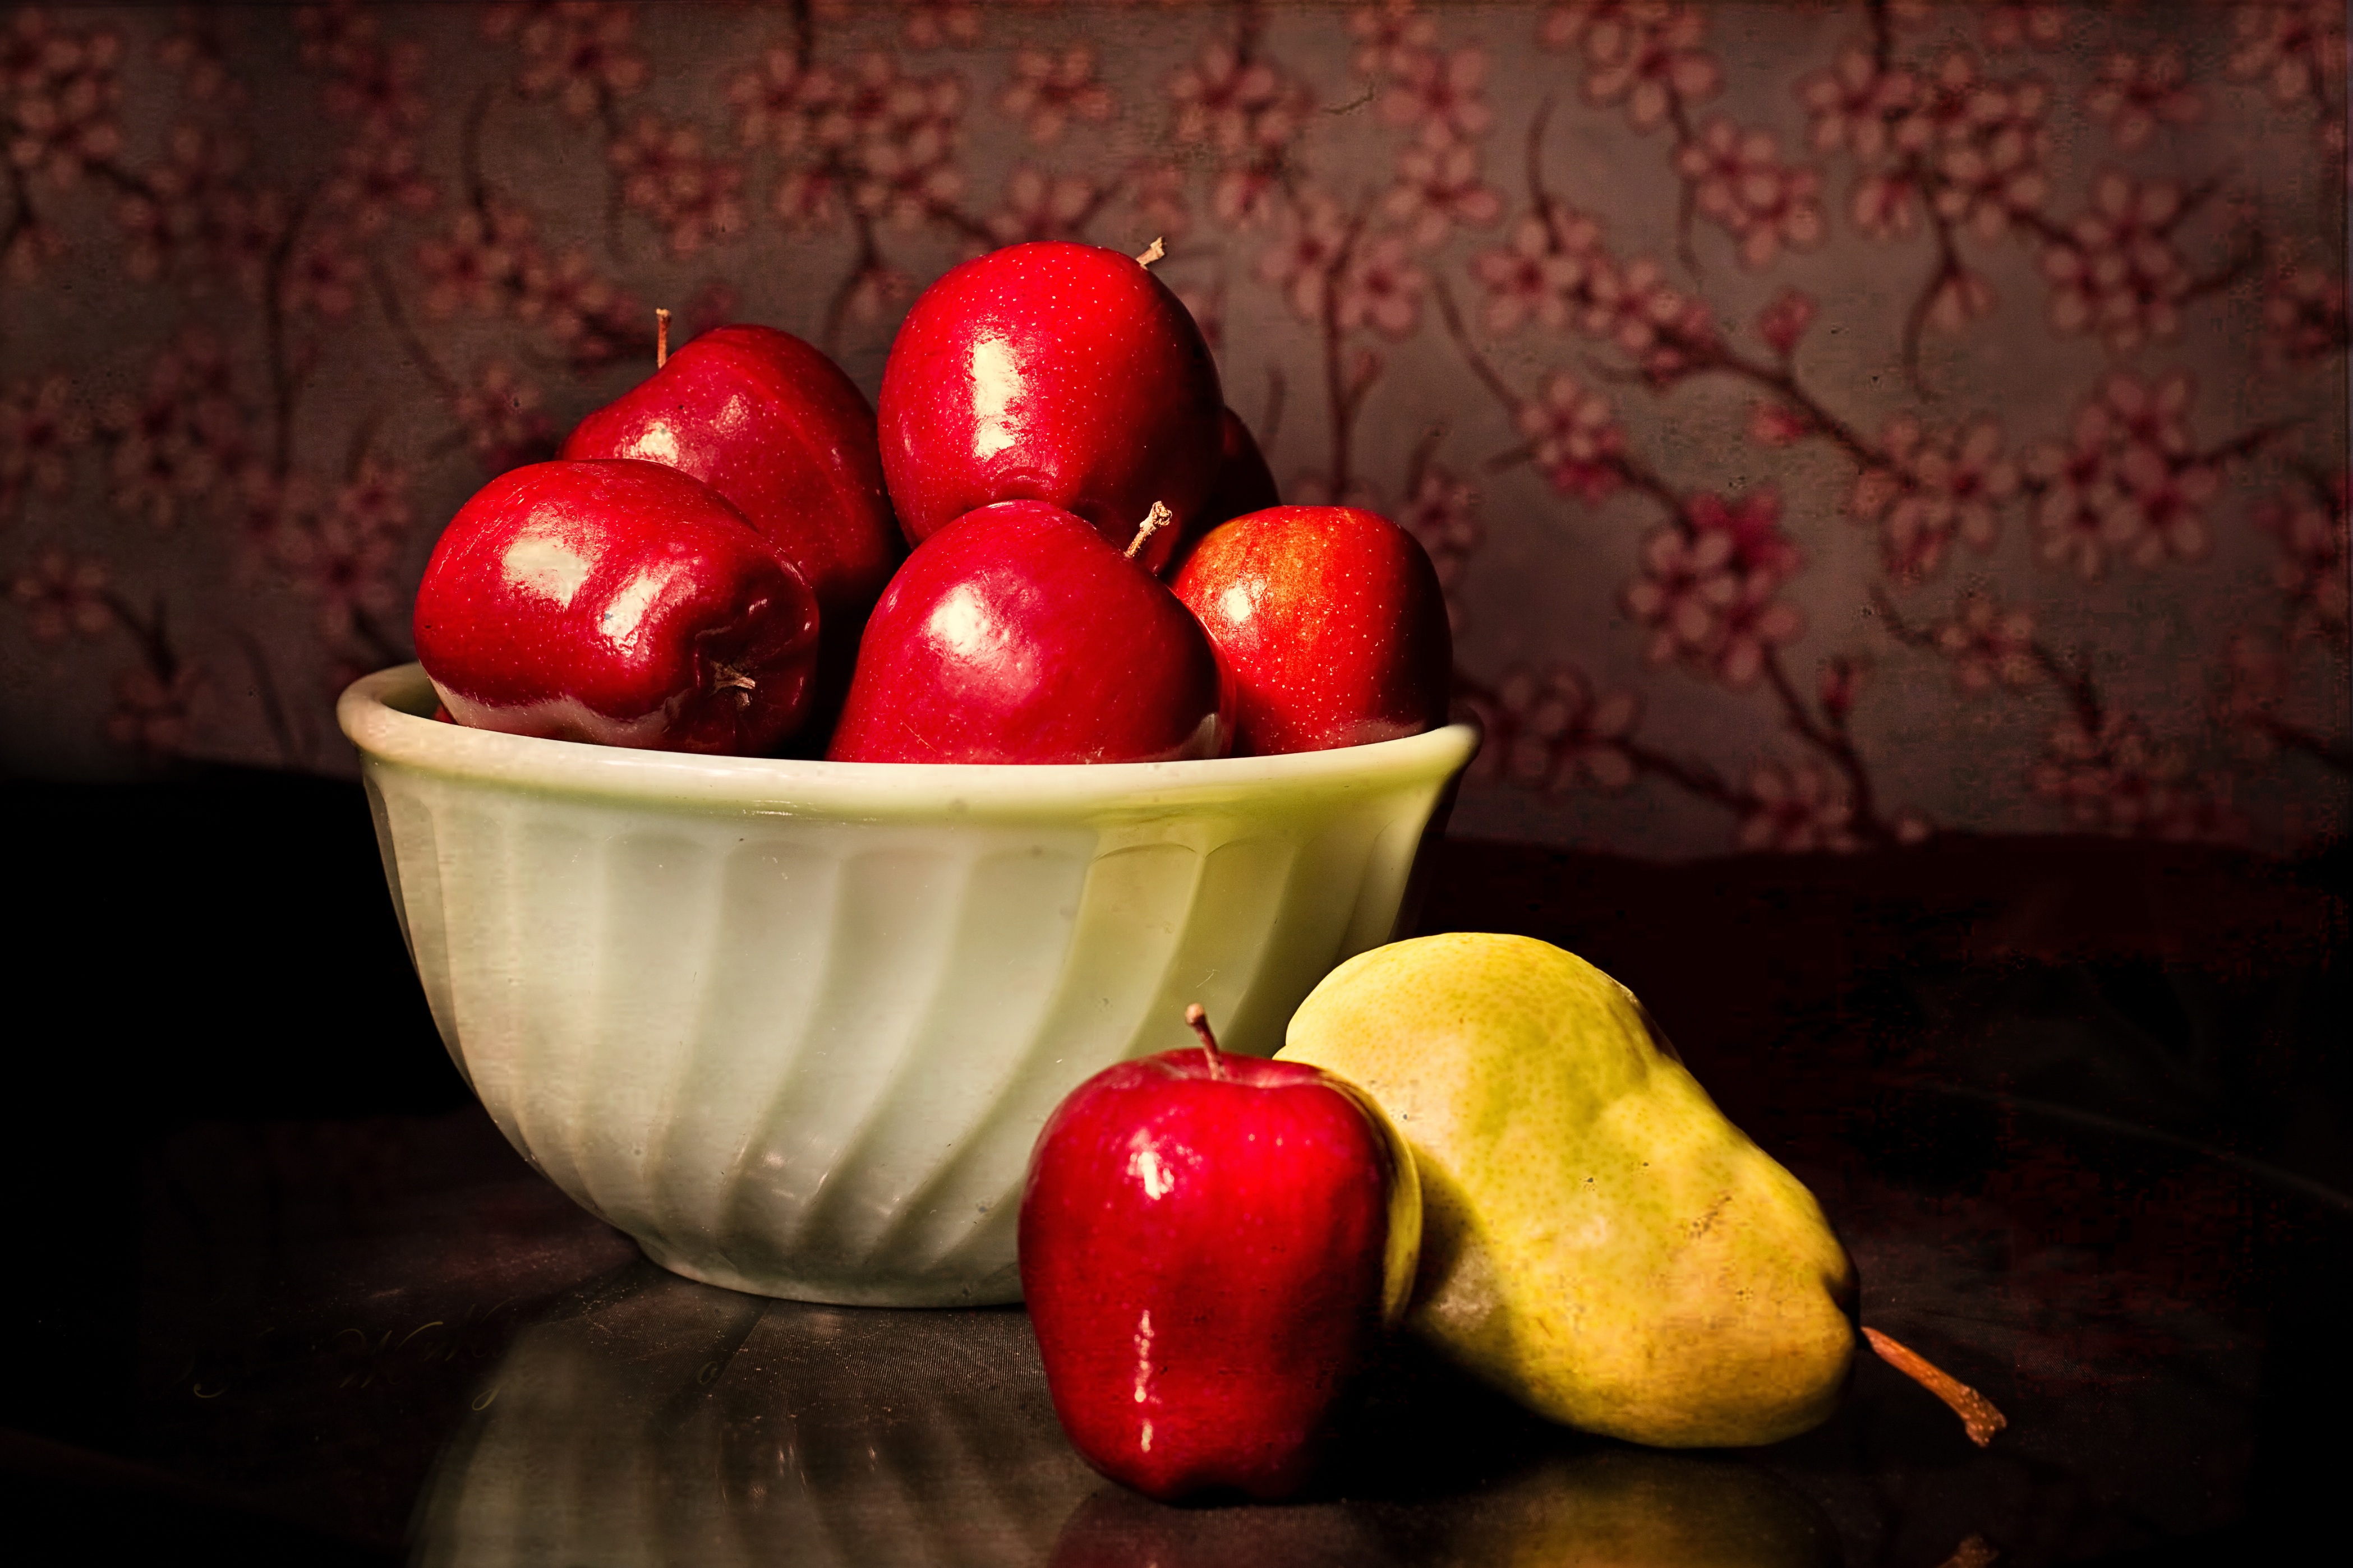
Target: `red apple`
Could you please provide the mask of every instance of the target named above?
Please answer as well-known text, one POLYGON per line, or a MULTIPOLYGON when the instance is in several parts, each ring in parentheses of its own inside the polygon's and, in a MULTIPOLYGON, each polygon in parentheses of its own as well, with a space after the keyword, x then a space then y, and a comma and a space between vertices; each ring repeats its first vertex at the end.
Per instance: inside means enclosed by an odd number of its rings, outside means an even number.
POLYGON ((1332 1407, 1405 1309, 1419 1244, 1420 1195, 1411 1157, 1396 1129, 1368 1095, 1328 1071, 1217 1052, 1198 1007, 1187 1010, 1204 1045, 1117 1065, 1082 1083, 1050 1117, 1032 1152, 1018 1225, 1022 1284, 1057 1414, 1080 1453, 1109 1477, 1162 1500, 1223 1488, 1270 1500, 1297 1490, 1311 1476, 1332 1407))
POLYGON ((1175 580, 1174 590, 1207 629, 1235 691, 1237 754, 1268 754, 1363 744, 1416 733, 1445 721, 1451 672, 1451 639, 1442 590, 1425 550, 1409 532, 1372 512, 1345 507, 1278 506, 1222 524, 1196 548, 1175 580))
POLYGON ((598 460, 532 464, 492 479, 457 512, 436 545, 417 593, 412 630, 419 658, 448 713, 462 725, 631 747, 747 754, 769 752, 792 734, 807 712, 820 622, 815 596, 781 552, 709 487, 675 468, 637 460, 598 460))
POLYGON ((1280 505, 1279 492, 1270 468, 1248 426, 1229 406, 1222 411, 1220 459, 1217 481, 1196 522, 1182 532, 1166 572, 1177 572, 1203 537, 1218 526, 1239 516, 1280 505))
POLYGON ((1228 734, 1217 659, 1197 620, 1137 560, 1127 559, 1086 521, 1057 507, 1029 500, 977 509, 920 544, 891 583, 867 625, 848 698, 827 754, 835 761, 1051 763, 1171 760, 1222 754, 1228 734))
POLYGON ((1171 557, 1178 532, 1198 516, 1218 473, 1222 397, 1215 365, 1191 314, 1143 264, 1116 251, 1075 243, 1037 242, 999 249, 949 270, 917 299, 893 341, 879 398, 881 454, 892 500, 908 542, 918 544, 969 510, 1016 498, 1043 500, 1083 517, 1123 549, 1152 503, 1167 505, 1178 528, 1152 539, 1143 558, 1155 571, 1171 557))
POLYGON ((654 375, 580 422, 561 449, 564 459, 638 458, 681 469, 711 486, 779 548, 818 596, 822 620, 821 659, 833 689, 846 682, 864 619, 904 552, 884 489, 873 411, 860 390, 823 353, 791 334, 761 325, 734 324, 706 331, 670 354, 654 375))

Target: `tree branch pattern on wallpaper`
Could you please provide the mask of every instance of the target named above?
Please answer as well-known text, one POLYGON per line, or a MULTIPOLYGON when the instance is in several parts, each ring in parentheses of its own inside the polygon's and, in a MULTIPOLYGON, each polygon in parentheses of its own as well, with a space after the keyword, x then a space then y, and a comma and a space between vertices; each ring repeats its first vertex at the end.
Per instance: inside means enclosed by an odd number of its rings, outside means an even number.
POLYGON ((1156 268, 1199 318, 1290 498, 1368 504, 1412 529, 1437 562, 1459 633, 1458 695, 1490 737, 1459 821, 1648 853, 1897 846, 1945 828, 2099 830, 2305 847, 2337 832, 2348 802, 2345 16, 2333 3, 1740 5, 1609 0, 1528 5, 798 4, 16 9, 0 27, 0 568, 18 613, 0 632, 12 766, 84 773, 181 756, 346 768, 327 709, 352 676, 406 657, 408 597, 438 522, 487 475, 550 455, 571 420, 650 369, 657 301, 691 331, 741 315, 803 331, 873 386, 894 320, 923 282, 965 255, 1035 237, 1168 247, 1156 268))

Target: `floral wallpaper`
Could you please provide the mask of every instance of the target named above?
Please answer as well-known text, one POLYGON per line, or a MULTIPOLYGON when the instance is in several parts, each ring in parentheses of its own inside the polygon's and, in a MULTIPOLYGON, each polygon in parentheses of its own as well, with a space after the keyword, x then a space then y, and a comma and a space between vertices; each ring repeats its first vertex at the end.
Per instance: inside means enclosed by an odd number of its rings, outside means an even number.
POLYGON ((348 773, 331 700, 352 676, 408 657, 407 599, 441 521, 490 474, 549 454, 574 420, 650 370, 656 305, 690 328, 741 317, 821 343, 871 393, 897 319, 920 286, 968 254, 1035 237, 1169 247, 1156 269, 1198 314, 1289 499, 1348 498, 1405 523, 1437 559, 1456 616, 1459 694, 1490 735, 1456 826, 1658 856, 1900 845, 1942 831, 2085 831, 2217 838, 2293 854, 2341 833, 2348 801, 2345 10, 2333 0, 2200 4, 1270 3, 539 4, 14 7, 0 22, 0 763, 12 772, 102 778, 198 758, 348 773))

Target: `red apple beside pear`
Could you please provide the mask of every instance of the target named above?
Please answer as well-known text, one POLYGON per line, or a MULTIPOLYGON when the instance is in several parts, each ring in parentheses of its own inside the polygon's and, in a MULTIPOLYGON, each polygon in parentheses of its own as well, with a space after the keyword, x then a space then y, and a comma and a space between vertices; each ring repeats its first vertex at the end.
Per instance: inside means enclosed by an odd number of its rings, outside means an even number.
POLYGON ((1312 1478, 1335 1405, 1406 1307, 1420 1242, 1420 1194, 1412 1158, 1397 1130, 1371 1098, 1335 1074, 1218 1051, 1198 1007, 1187 1012, 1204 1045, 1113 1066, 1080 1085, 1050 1117, 1033 1151, 1018 1224, 1022 1286, 1057 1413, 1078 1451, 1105 1475, 1163 1501, 1226 1489, 1265 1500, 1291 1495, 1312 1478))

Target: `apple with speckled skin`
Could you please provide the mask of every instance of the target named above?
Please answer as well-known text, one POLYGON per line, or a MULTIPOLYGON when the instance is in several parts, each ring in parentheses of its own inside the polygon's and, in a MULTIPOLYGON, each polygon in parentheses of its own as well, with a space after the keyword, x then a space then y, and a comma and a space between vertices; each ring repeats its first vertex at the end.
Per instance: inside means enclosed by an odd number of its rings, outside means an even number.
POLYGON ((1366 1093, 1335 1074, 1218 1051, 1199 1007, 1187 1011, 1204 1045, 1117 1065, 1080 1084, 1050 1117, 1032 1152, 1018 1220, 1019 1275, 1055 1409, 1078 1451, 1103 1474, 1163 1501, 1223 1489, 1267 1500, 1293 1494, 1312 1478, 1335 1406, 1405 1309, 1419 1253, 1422 1202, 1413 1160, 1393 1123, 1366 1093))
POLYGON ((1219 476, 1223 401, 1214 361, 1189 311, 1140 261, 1113 250, 1069 242, 1035 242, 998 249, 954 268, 918 297, 892 341, 878 403, 881 459, 891 498, 907 541, 917 545, 960 517, 989 503, 1037 500, 1082 516, 1123 549, 1154 502, 1167 506, 1176 526, 1154 537, 1140 559, 1156 572, 1172 557, 1180 533, 1198 517, 1219 476))
POLYGON ((412 627, 418 658, 450 718, 468 727, 619 746, 733 754, 765 754, 790 738, 808 715, 821 619, 814 594, 782 552, 712 489, 676 468, 619 459, 540 462, 495 478, 459 510, 435 546, 417 593, 412 627))
POLYGON ((704 482, 739 510, 754 529, 776 543, 817 595, 822 619, 820 684, 835 694, 847 682, 863 621, 905 552, 883 485, 873 410, 856 385, 820 350, 781 330, 754 324, 730 324, 705 331, 672 353, 651 377, 580 421, 560 452, 565 459, 632 458, 664 463, 704 482))
POLYGON ((867 625, 849 694, 827 753, 834 761, 954 763, 1083 763, 1180 760, 1221 755, 1226 748, 1229 712, 1215 655, 1195 617, 1135 559, 1130 559, 1082 518, 1045 502, 1016 500, 978 509, 924 540, 895 575, 867 625))
POLYGON ((1188 556, 1172 586, 1204 626, 1234 690, 1237 754, 1270 754, 1365 744, 1419 732, 1445 722, 1452 668, 1451 638, 1442 589, 1427 552, 1410 533, 1373 512, 1347 507, 1276 506, 1232 520, 1212 531, 1188 556))

